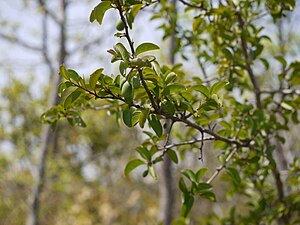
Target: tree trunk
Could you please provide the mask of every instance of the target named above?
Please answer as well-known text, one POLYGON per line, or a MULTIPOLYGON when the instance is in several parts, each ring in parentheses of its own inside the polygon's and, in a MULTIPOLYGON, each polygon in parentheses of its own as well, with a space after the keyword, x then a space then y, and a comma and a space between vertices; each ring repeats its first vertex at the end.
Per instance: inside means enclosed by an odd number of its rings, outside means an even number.
MULTIPOLYGON (((172 162, 170 158, 165 154, 164 161, 161 163, 160 174, 159 195, 160 199, 159 203, 160 205, 159 221, 162 221, 162 225, 171 225, 173 219, 174 203, 174 180, 172 166, 172 162)), ((168 58, 170 63, 173 64, 175 63, 175 53, 174 53, 176 46, 176 22, 170 38, 170 50, 168 58)), ((169 120, 165 120, 166 125, 164 131, 166 133, 171 132, 170 128, 171 125, 169 120)), ((176 0, 172 0, 172 4, 174 8, 174 13, 177 18, 176 0)), ((167 140, 170 141, 170 139, 167 140)))
MULTIPOLYGON (((45 182, 45 178, 47 155, 48 151, 50 147, 53 147, 53 141, 58 132, 52 132, 50 125, 45 125, 43 131, 41 141, 42 141, 41 150, 40 160, 39 161, 38 172, 35 185, 32 192, 29 204, 29 209, 27 217, 26 225, 39 225, 39 218, 38 218, 40 207, 41 195, 45 182)), ((52 92, 48 102, 50 106, 56 105, 60 102, 57 94, 57 87, 61 80, 60 76, 53 76, 53 67, 50 60, 49 55, 47 48, 47 9, 44 1, 39 0, 39 4, 44 8, 43 23, 43 54, 45 62, 48 65, 50 73, 50 78, 52 78, 52 92)), ((66 50, 66 26, 65 28, 66 20, 67 0, 61 0, 61 18, 59 23, 60 35, 59 63, 60 64, 64 63, 67 55, 66 50)))

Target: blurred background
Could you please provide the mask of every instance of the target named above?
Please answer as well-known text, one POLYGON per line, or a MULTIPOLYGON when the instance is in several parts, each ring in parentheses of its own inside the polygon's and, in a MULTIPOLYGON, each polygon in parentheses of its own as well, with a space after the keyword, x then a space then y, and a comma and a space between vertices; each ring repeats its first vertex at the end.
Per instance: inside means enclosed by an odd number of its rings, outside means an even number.
MULTIPOLYGON (((112 9, 106 14, 101 29, 98 25, 89 23, 89 13, 99 1, 91 0, 45 0, 0 0, 0 163, 0 224, 13 225, 29 224, 35 211, 34 198, 38 203, 40 224, 79 225, 156 224, 160 215, 161 199, 166 197, 160 192, 162 183, 149 178, 143 179, 140 171, 136 171, 129 177, 124 177, 123 169, 134 153, 134 149, 144 138, 140 131, 129 129, 118 123, 98 106, 84 112, 83 117, 87 125, 86 128, 71 127, 67 122, 59 122, 57 132, 49 132, 49 128, 41 123, 39 116, 57 102, 56 88, 59 81, 57 74, 60 63, 86 76, 98 68, 103 67, 106 74, 111 74, 118 70, 117 65, 112 65, 107 50, 119 40, 113 36, 118 15, 112 9), (41 186, 36 183, 42 181, 41 186)), ((150 21, 151 9, 145 9, 138 15, 133 35, 135 43, 152 42, 166 47, 161 50, 168 49, 168 43, 161 41, 163 34, 157 27, 162 23, 158 20, 150 21)), ((291 54, 290 59, 297 58, 300 52, 296 21, 299 14, 298 7, 294 16, 286 18, 282 24, 268 28, 291 54)), ((218 202, 214 204, 202 199, 195 208, 194 216, 200 218, 213 212, 221 214, 223 206, 235 204, 235 199, 229 204, 225 197, 226 182, 220 178, 215 184, 218 202)), ((182 167, 197 168, 202 165, 197 158, 197 153, 191 153, 177 166, 172 168, 175 179, 182 167)), ((180 209, 180 196, 176 179, 173 180, 175 201, 172 206, 176 216, 180 209)), ((287 144, 298 150, 300 143, 296 134, 298 128, 294 128, 296 133, 289 136, 287 144)), ((217 164, 213 153, 207 153, 205 164, 213 170, 217 164)), ((168 62, 168 52, 161 51, 159 57, 162 62, 168 62)), ((183 61, 187 69, 193 71, 193 61, 183 61)), ((278 46, 268 46, 267 55, 277 51, 278 46)), ((262 82, 269 82, 271 71, 262 82)), ((178 61, 183 60, 179 56, 178 61)))

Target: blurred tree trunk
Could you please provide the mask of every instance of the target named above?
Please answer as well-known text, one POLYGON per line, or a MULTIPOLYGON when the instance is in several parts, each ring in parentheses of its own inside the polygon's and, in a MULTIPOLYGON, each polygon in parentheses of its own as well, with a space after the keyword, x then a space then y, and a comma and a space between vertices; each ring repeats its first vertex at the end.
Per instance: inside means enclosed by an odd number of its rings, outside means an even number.
MULTIPOLYGON (((54 16, 56 15, 49 15, 46 3, 42 0, 37 1, 43 10, 43 19, 42 23, 43 39, 42 41, 43 45, 42 47, 44 60, 47 65, 48 66, 51 80, 52 80, 51 93, 49 97, 49 106, 57 105, 59 103, 59 99, 57 93, 57 88, 59 83, 62 77, 54 75, 54 68, 51 62, 47 46, 48 32, 47 22, 49 17, 52 17, 55 21, 60 31, 60 35, 59 39, 60 43, 59 56, 59 64, 63 64, 67 56, 66 47, 66 22, 67 0, 61 0, 60 5, 60 14, 59 19, 54 16)), ((54 147, 54 141, 56 140, 57 132, 52 132, 50 125, 45 125, 43 131, 41 141, 42 141, 41 148, 41 153, 39 161, 38 172, 35 185, 33 188, 29 204, 29 210, 27 216, 27 225, 35 225, 39 224, 39 219, 38 217, 40 208, 41 196, 45 182, 46 163, 47 159, 47 155, 49 148, 54 147)))
MULTIPOLYGON (((162 221, 162 225, 171 225, 173 219, 174 209, 174 198, 175 192, 174 187, 175 185, 171 159, 165 154, 164 160, 161 165, 160 170, 159 198, 159 221, 162 221)), ((174 9, 175 22, 169 42, 169 47, 170 47, 168 59, 172 66, 175 62, 176 37, 176 25, 177 11, 176 0, 172 0, 173 9, 174 9)), ((165 120, 166 125, 164 129, 164 133, 170 135, 171 129, 171 124, 169 120, 165 120)), ((169 142, 170 138, 166 139, 169 142)), ((168 143, 165 143, 166 146, 168 143)))

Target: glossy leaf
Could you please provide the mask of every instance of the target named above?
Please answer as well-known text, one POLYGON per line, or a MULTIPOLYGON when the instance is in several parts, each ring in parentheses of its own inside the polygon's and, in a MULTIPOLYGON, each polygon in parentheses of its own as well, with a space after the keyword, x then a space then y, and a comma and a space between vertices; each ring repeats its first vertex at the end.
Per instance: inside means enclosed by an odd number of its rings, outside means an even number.
POLYGON ((94 22, 96 20, 101 26, 102 22, 102 21, 106 11, 111 8, 111 2, 109 1, 104 1, 100 3, 92 10, 92 11, 90 15, 90 19, 89 17, 90 22, 94 22))
POLYGON ((65 65, 60 65, 60 70, 59 75, 63 76, 66 80, 70 80, 69 79, 68 73, 65 67, 63 66, 65 65))
POLYGON ((207 183, 199 183, 197 187, 197 191, 200 192, 206 191, 211 189, 212 187, 212 185, 207 183))
POLYGON ((116 51, 121 57, 125 62, 129 62, 130 54, 122 43, 118 42, 120 43, 117 43, 114 47, 114 48, 116 51))
POLYGON ((123 121, 125 125, 129 127, 133 127, 133 123, 132 119, 133 115, 133 109, 127 109, 123 111, 123 121))
POLYGON ((209 191, 208 192, 204 192, 200 194, 200 196, 214 202, 216 201, 216 197, 214 193, 209 191))
POLYGON ((134 159, 134 160, 129 161, 126 166, 124 172, 125 176, 128 176, 129 173, 136 168, 144 164, 145 164, 142 160, 138 159, 134 159))
POLYGON ((187 193, 188 191, 188 189, 183 178, 181 177, 179 180, 179 186, 180 190, 184 193, 187 193))
POLYGON ((157 50, 161 48, 155 44, 151 43, 143 43, 139 45, 136 49, 136 55, 138 55, 144 52, 155 50, 157 50))
POLYGON ((219 82, 214 83, 210 90, 211 95, 212 94, 216 94, 218 92, 227 85, 230 83, 222 81, 217 81, 219 82))
POLYGON ((131 85, 127 80, 123 85, 122 88, 122 95, 124 98, 126 103, 130 104, 132 102, 133 98, 133 89, 131 85))
POLYGON ((181 172, 184 176, 185 176, 191 181, 195 183, 197 183, 196 177, 193 171, 189 169, 186 169, 181 172))
POLYGON ((156 115, 153 114, 152 113, 148 119, 150 125, 155 132, 158 137, 161 137, 162 136, 163 130, 162 126, 159 120, 156 115))
POLYGON ((209 89, 205 86, 201 84, 197 84, 199 85, 194 85, 192 88, 192 89, 201 93, 207 98, 211 97, 210 96, 210 92, 209 89))
POLYGON ((162 95, 168 95, 172 93, 178 93, 186 91, 186 89, 184 85, 176 83, 172 83, 174 84, 168 84, 170 85, 166 86, 162 93, 162 95))
POLYGON ((90 75, 89 83, 91 90, 94 90, 99 79, 103 70, 102 68, 100 69, 98 69, 90 75))
POLYGON ((63 103, 65 109, 69 108, 71 104, 77 100, 80 96, 82 93, 82 91, 78 89, 70 93, 64 101, 64 105, 63 103))
POLYGON ((183 217, 187 217, 194 203, 194 197, 191 195, 187 193, 184 193, 183 196, 183 203, 182 207, 181 214, 183 217))
POLYGON ((169 157, 174 163, 178 164, 178 157, 175 151, 171 149, 168 149, 167 152, 167 154, 169 157))
POLYGON ((204 167, 204 168, 199 169, 196 174, 196 179, 198 183, 200 180, 208 170, 208 169, 204 167))
POLYGON ((151 163, 151 165, 148 165, 148 170, 150 175, 155 179, 157 179, 157 175, 155 171, 154 167, 151 163))
POLYGON ((144 126, 150 112, 150 109, 148 108, 144 109, 143 109, 140 114, 139 117, 139 124, 141 128, 144 128, 144 126))

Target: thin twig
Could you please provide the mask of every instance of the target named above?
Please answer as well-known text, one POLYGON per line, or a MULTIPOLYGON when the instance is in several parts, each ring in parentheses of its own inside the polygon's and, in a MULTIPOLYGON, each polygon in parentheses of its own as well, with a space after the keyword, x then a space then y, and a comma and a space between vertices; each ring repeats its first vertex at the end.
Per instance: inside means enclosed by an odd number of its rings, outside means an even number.
POLYGON ((300 95, 300 89, 281 89, 277 90, 261 90, 260 93, 263 94, 268 94, 272 95, 276 94, 289 95, 300 95))
POLYGON ((222 165, 221 165, 218 167, 217 168, 213 175, 209 178, 210 179, 205 182, 209 184, 219 175, 219 174, 226 166, 227 164, 238 150, 239 149, 236 145, 233 150, 227 157, 225 160, 225 163, 222 165))
POLYGON ((203 3, 202 1, 200 5, 193 4, 188 2, 184 0, 179 0, 181 3, 187 6, 198 9, 203 9, 203 3))

